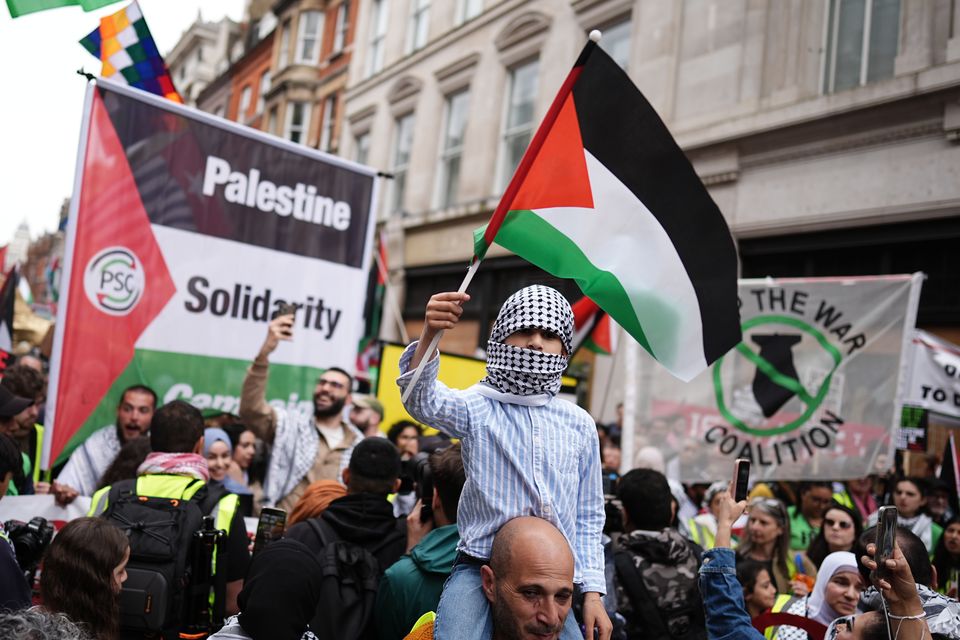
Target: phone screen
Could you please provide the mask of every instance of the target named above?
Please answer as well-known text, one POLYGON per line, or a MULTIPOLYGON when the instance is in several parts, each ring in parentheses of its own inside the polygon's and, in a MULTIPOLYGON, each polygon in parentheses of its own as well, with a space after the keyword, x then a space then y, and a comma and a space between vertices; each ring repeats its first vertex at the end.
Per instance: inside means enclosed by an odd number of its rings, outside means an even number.
POLYGON ((898 512, 896 506, 886 506, 880 508, 878 515, 876 546, 874 559, 877 564, 877 576, 886 579, 889 575, 889 570, 885 565, 886 560, 892 558, 897 524, 898 512))
POLYGON ((253 552, 255 555, 272 541, 283 538, 285 529, 286 517, 287 513, 283 510, 271 508, 263 508, 258 523, 253 552))
POLYGON ((738 502, 746 499, 747 495, 749 481, 750 467, 750 461, 747 459, 737 459, 735 462, 734 477, 734 500, 738 502))

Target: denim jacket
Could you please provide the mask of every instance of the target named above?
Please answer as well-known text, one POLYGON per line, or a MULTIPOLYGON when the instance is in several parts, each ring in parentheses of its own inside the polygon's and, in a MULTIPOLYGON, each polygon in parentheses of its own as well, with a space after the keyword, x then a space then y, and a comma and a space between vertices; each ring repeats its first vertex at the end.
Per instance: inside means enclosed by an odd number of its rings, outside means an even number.
POLYGON ((708 636, 709 640, 765 640, 764 636, 752 626, 750 617, 745 608, 742 588, 736 577, 735 560, 735 552, 728 548, 714 548, 704 552, 700 572, 700 590, 705 610, 708 636))

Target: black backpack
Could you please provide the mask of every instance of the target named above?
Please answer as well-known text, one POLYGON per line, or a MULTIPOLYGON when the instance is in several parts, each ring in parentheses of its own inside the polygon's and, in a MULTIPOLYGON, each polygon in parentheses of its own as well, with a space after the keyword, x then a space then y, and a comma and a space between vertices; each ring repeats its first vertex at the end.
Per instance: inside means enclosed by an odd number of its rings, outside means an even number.
POLYGON ((316 555, 322 570, 321 595, 315 615, 309 627, 319 640, 363 640, 373 635, 372 621, 380 575, 384 572, 374 554, 391 544, 396 543, 403 533, 397 529, 375 547, 368 550, 352 542, 342 540, 334 529, 321 518, 311 518, 306 521, 323 547, 316 555))
POLYGON ((614 556, 617 581, 626 594, 633 609, 633 614, 627 621, 626 629, 628 638, 641 638, 653 640, 706 640, 705 618, 696 575, 691 581, 679 574, 673 566, 652 563, 644 556, 619 549, 614 556), (645 574, 650 576, 657 587, 652 595, 643 578, 645 574), (676 596, 666 600, 663 595, 670 593, 676 596), (639 568, 635 563, 635 557, 639 562, 639 568))
MULTIPOLYGON (((201 529, 204 516, 212 512, 221 498, 228 492, 218 483, 208 486, 198 479, 193 482, 203 484, 189 500, 143 496, 136 493, 136 479, 120 481, 110 487, 107 507, 102 517, 112 522, 127 535, 131 549, 126 578, 120 596, 120 618, 121 636, 125 638, 177 638, 187 612, 187 602, 192 597, 208 597, 209 584, 191 585, 190 565, 195 533, 201 529)), ((213 620, 223 620, 225 585, 223 571, 217 571, 213 620)), ((192 483, 184 488, 185 495, 193 487, 192 483)))

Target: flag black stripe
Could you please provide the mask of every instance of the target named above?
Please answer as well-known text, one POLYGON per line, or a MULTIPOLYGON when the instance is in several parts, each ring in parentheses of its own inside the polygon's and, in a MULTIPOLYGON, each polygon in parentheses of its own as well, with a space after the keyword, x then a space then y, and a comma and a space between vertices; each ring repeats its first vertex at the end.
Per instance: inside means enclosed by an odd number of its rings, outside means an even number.
POLYGON ((584 147, 606 167, 645 204, 668 234, 689 276, 697 296, 703 325, 704 356, 711 363, 740 341, 739 313, 737 307, 737 253, 732 237, 723 217, 685 156, 655 111, 616 63, 601 49, 597 48, 589 57, 573 90, 574 99, 584 147))

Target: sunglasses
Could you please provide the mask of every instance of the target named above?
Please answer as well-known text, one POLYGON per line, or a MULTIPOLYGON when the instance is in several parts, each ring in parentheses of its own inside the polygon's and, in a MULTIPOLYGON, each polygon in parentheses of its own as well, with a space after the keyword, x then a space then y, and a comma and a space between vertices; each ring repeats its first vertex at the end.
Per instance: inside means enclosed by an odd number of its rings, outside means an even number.
POLYGON ((824 518, 824 527, 838 527, 841 529, 845 530, 849 529, 853 527, 853 523, 848 521, 842 521, 834 520, 830 518, 824 518))

